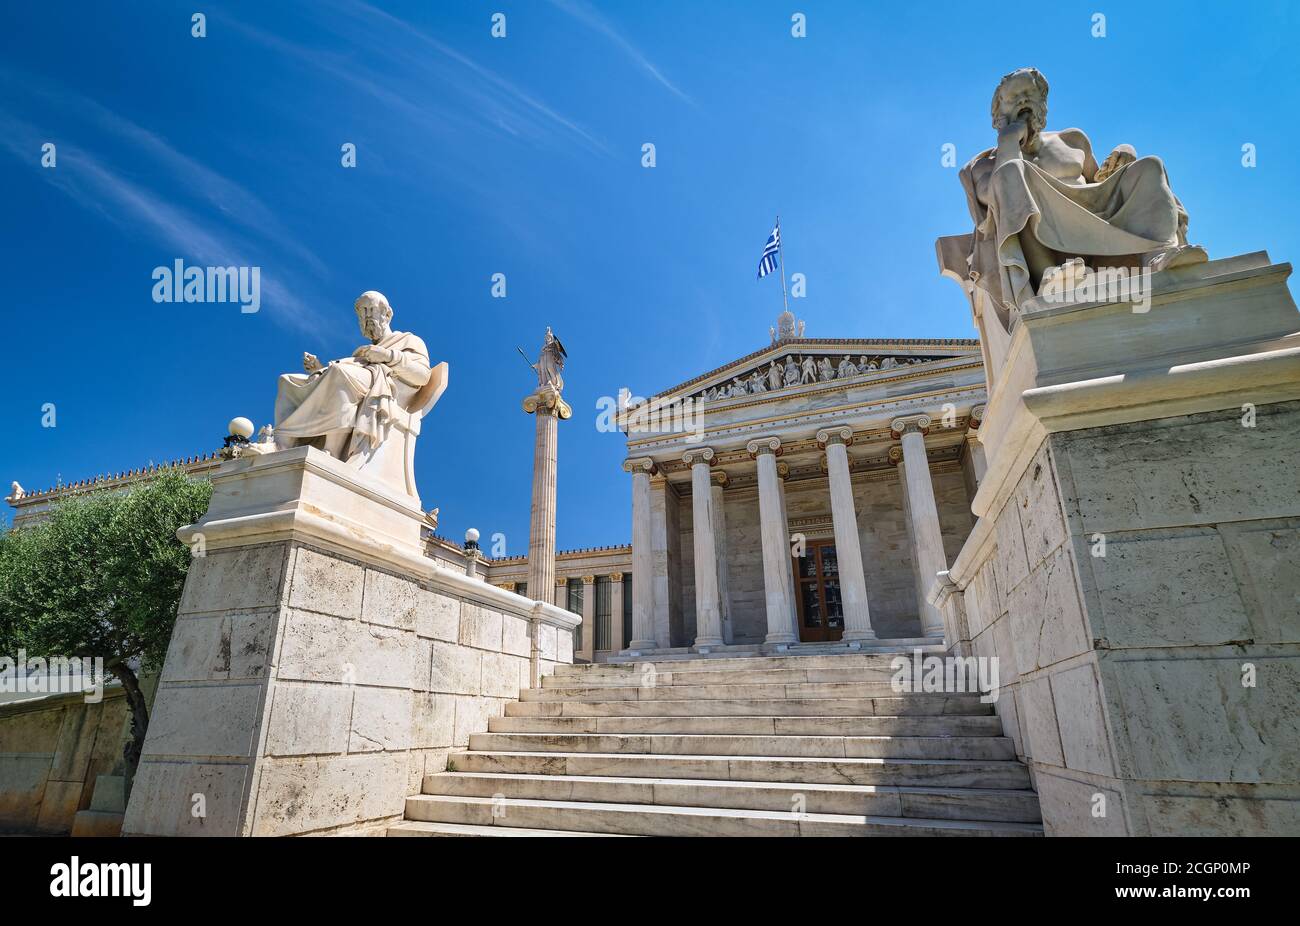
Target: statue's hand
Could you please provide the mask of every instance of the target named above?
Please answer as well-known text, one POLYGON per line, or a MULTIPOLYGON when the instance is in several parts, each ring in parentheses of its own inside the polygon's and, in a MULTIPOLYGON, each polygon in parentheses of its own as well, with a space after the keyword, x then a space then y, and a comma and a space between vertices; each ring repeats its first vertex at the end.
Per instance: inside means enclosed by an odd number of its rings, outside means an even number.
POLYGON ((999 130, 999 148, 1005 143, 1013 143, 1018 147, 1022 147, 1029 137, 1029 126, 1024 120, 1013 119, 1007 121, 999 130))
POLYGON ((324 368, 317 357, 309 352, 304 352, 303 357, 303 369, 308 374, 316 372, 324 368))
POLYGON ((374 345, 363 345, 356 350, 353 355, 354 359, 365 362, 378 364, 391 362, 394 358, 394 353, 388 349, 379 347, 374 345))

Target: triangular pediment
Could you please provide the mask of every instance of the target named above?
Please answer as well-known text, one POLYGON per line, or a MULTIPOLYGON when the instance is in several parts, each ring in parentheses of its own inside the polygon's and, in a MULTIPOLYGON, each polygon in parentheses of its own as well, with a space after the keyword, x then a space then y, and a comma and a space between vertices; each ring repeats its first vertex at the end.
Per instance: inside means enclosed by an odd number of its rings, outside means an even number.
POLYGON ((697 397, 711 401, 781 392, 814 382, 865 380, 921 364, 963 357, 981 357, 978 341, 971 339, 825 339, 791 338, 777 342, 655 395, 654 400, 665 400, 697 397))

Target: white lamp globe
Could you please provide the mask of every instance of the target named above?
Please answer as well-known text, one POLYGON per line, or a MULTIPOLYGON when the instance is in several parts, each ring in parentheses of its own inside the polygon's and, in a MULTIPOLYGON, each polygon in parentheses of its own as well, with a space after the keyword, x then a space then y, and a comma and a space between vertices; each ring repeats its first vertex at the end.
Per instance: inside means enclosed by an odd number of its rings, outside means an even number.
POLYGON ((481 534, 476 528, 468 528, 465 533, 465 539, 466 543, 477 543, 481 534))
POLYGON ((229 423, 228 428, 229 434, 246 439, 251 438, 254 432, 254 425, 248 418, 242 417, 235 417, 229 423))

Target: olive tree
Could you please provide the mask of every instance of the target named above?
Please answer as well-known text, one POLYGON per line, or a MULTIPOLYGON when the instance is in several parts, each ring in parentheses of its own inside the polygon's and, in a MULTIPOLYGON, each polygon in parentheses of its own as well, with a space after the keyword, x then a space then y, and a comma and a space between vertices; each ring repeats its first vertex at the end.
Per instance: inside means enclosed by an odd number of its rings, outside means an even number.
POLYGON ((131 731, 123 751, 128 789, 138 764, 148 724, 148 712, 138 672, 160 669, 169 643, 191 555, 188 547, 175 538, 178 527, 196 522, 206 510, 212 487, 205 481, 194 481, 179 469, 167 469, 122 493, 108 490, 83 494, 55 503, 45 521, 0 533, 0 653, 24 649, 30 657, 102 658, 105 672, 117 678, 124 688, 131 715, 131 731))

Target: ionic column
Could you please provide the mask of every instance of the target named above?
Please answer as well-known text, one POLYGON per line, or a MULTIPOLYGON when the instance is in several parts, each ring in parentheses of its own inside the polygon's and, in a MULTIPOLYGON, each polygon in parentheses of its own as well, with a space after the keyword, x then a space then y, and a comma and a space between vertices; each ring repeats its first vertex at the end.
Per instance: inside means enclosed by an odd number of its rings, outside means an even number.
POLYGON ((581 577, 583 586, 582 625, 582 640, 581 655, 589 662, 594 662, 595 620, 595 610, 594 575, 585 575, 581 577))
POLYGON ((623 635, 624 592, 623 573, 619 572, 609 573, 611 598, 611 625, 610 648, 611 652, 616 653, 622 651, 625 645, 623 635))
POLYGON ((717 559, 714 536, 710 464, 715 455, 711 447, 688 450, 683 456, 683 461, 692 467, 692 507, 696 604, 696 634, 694 646, 703 650, 723 644, 717 573, 717 559))
POLYGON ((721 471, 711 472, 711 489, 714 543, 717 561, 717 581, 720 617, 724 642, 730 644, 734 640, 729 609, 729 585, 727 559, 728 553, 723 492, 730 481, 728 475, 721 471))
POLYGON ((911 522, 914 558, 922 591, 918 593, 918 607, 924 636, 942 638, 944 626, 942 615, 926 598, 926 594, 938 573, 947 570, 939 518, 929 468, 924 438, 931 423, 931 417, 923 414, 896 418, 891 425, 893 436, 901 438, 901 455, 891 451, 890 458, 896 462, 901 457, 911 522))
POLYGON ((568 603, 567 598, 567 578, 557 576, 554 581, 554 604, 558 607, 567 610, 568 603))
POLYGON ((767 630, 765 643, 787 645, 797 641, 792 618, 794 611, 793 582, 788 543, 789 532, 784 509, 783 487, 777 472, 776 456, 780 449, 780 439, 766 438, 747 443, 747 450, 756 461, 760 514, 767 630))
POLYGON ((653 564, 650 480, 657 468, 650 458, 628 459, 622 466, 633 475, 632 529, 633 616, 632 640, 627 643, 628 652, 635 654, 640 651, 655 648, 653 584, 653 564))
POLYGON ((846 641, 873 640, 877 637, 871 627, 866 583, 854 502, 847 448, 852 441, 852 430, 848 427, 819 430, 816 437, 825 452, 832 511, 833 527, 842 598, 844 624, 842 638, 846 641))

